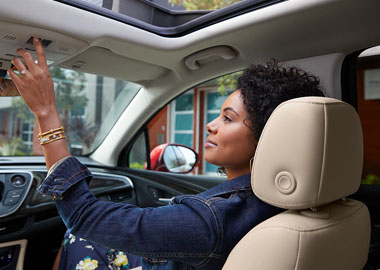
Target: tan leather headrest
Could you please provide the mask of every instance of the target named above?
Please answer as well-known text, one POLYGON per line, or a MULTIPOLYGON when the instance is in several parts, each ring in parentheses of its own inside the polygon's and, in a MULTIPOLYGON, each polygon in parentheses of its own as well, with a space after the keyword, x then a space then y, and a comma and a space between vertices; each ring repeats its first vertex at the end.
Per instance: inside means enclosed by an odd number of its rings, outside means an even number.
POLYGON ((363 159, 363 144, 360 120, 354 108, 348 104, 336 99, 321 97, 305 97, 290 100, 279 105, 268 120, 258 143, 253 164, 251 180, 254 193, 262 200, 270 204, 287 209, 303 209, 325 204, 355 193, 360 185, 363 159))

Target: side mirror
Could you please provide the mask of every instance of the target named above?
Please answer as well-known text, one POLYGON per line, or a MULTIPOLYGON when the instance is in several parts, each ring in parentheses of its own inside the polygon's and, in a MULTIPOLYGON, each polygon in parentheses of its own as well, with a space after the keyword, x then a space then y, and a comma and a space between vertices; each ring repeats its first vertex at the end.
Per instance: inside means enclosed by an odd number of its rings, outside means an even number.
POLYGON ((186 146, 177 144, 165 144, 157 147, 159 150, 159 156, 157 157, 158 152, 153 149, 151 153, 151 164, 152 170, 161 171, 171 172, 176 173, 188 173, 192 171, 196 165, 198 160, 198 156, 196 152, 192 149, 186 146))

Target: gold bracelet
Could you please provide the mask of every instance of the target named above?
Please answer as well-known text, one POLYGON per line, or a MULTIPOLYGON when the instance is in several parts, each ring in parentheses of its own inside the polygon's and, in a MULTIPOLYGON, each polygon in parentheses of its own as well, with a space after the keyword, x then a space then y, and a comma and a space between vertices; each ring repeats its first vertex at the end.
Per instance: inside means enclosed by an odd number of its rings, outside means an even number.
POLYGON ((40 140, 40 144, 43 145, 59 140, 64 139, 67 137, 63 135, 63 131, 62 133, 56 134, 54 134, 48 137, 41 138, 40 140))
POLYGON ((46 141, 50 139, 53 139, 62 134, 64 134, 64 132, 62 131, 58 131, 60 132, 57 132, 43 136, 38 137, 38 138, 40 141, 40 143, 46 141))
POLYGON ((64 129, 63 127, 59 127, 61 128, 52 129, 49 131, 41 133, 38 136, 39 142, 40 140, 40 145, 43 145, 59 140, 67 138, 63 135, 64 133, 64 129))
POLYGON ((48 131, 41 133, 41 131, 38 135, 38 138, 41 138, 47 136, 45 135, 53 134, 57 132, 64 131, 64 129, 61 125, 61 127, 54 129, 52 129, 48 131))

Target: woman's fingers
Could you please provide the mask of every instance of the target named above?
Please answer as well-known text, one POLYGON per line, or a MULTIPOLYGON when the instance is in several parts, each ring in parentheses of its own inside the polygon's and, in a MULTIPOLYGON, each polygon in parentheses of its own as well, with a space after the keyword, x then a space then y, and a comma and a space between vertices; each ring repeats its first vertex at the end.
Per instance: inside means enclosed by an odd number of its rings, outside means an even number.
POLYGON ((27 69, 22 61, 18 58, 13 58, 12 61, 13 64, 20 73, 20 74, 25 75, 22 73, 25 73, 27 69))
POLYGON ((12 59, 13 64, 15 65, 17 69, 21 74, 21 75, 25 75, 28 68, 29 69, 33 70, 38 66, 39 66, 44 69, 48 69, 48 68, 44 51, 42 44, 39 38, 35 37, 33 39, 33 43, 35 47, 36 50, 37 62, 33 59, 32 55, 27 51, 23 49, 17 49, 16 51, 24 60, 26 64, 26 67, 23 63, 19 58, 16 58, 12 59))
POLYGON ((35 65, 36 65, 32 56, 30 53, 23 49, 17 49, 16 52, 24 59, 28 69, 34 69, 35 65))
POLYGON ((43 47, 41 41, 38 37, 34 37, 33 39, 33 43, 36 50, 36 52, 38 63, 41 67, 43 67, 47 68, 47 64, 45 55, 43 47))
POLYGON ((21 80, 18 76, 12 69, 8 69, 8 75, 16 85, 17 86, 21 84, 21 80))

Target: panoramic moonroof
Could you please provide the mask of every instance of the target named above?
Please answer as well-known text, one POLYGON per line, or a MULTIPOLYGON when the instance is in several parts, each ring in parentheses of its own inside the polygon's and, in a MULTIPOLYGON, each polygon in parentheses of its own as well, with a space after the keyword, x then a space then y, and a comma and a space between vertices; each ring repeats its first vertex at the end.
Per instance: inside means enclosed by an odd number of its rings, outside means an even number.
POLYGON ((210 25, 236 16, 250 11, 266 7, 273 4, 285 1, 287 0, 55 0, 64 3, 117 20, 166 37, 175 37, 182 36, 210 25))
MULTIPOLYGON (((242 2, 244 0, 210 0, 212 1, 206 0, 152 0, 148 1, 170 10, 176 11, 181 10, 181 11, 208 10, 215 10, 223 8, 231 5, 238 2, 242 2)), ((93 4, 98 6, 103 7, 107 1, 103 0, 81 0, 81 1, 93 4)), ((148 2, 146 1, 139 1, 142 2, 148 2)))

